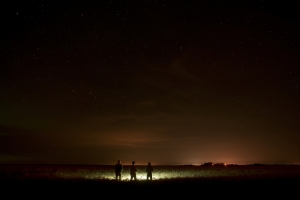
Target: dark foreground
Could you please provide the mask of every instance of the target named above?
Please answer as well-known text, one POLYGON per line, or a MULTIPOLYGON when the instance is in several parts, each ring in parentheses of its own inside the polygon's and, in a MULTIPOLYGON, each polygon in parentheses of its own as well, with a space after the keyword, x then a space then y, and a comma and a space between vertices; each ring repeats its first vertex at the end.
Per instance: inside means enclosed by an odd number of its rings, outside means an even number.
POLYGON ((247 177, 221 177, 219 178, 187 178, 169 179, 149 181, 144 180, 136 181, 123 181, 119 182, 114 180, 40 180, 42 179, 28 180, 5 179, 0 180, 2 196, 6 196, 10 199, 21 198, 27 197, 37 199, 43 199, 49 197, 59 199, 65 198, 69 199, 73 198, 78 199, 114 199, 118 197, 125 199, 169 199, 172 197, 203 199, 204 198, 215 199, 220 198, 233 199, 254 198, 256 199, 281 197, 285 199, 292 198, 299 195, 300 187, 300 177, 279 178, 247 177))

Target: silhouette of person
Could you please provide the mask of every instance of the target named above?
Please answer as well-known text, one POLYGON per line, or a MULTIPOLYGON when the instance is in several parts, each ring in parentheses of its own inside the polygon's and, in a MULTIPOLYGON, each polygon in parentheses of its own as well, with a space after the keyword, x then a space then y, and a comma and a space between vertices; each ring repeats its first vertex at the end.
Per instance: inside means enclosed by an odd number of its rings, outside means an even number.
POLYGON ((121 180, 122 173, 123 169, 123 165, 122 165, 120 160, 118 160, 118 162, 115 166, 115 170, 116 180, 121 180))
POLYGON ((136 180, 136 172, 138 171, 135 165, 135 160, 134 162, 133 160, 132 165, 130 168, 130 173, 131 179, 129 180, 134 180, 132 179, 136 180))
POLYGON ((146 168, 147 176, 147 181, 149 177, 151 181, 152 179, 152 177, 153 167, 152 167, 150 162, 148 162, 148 164, 146 168))

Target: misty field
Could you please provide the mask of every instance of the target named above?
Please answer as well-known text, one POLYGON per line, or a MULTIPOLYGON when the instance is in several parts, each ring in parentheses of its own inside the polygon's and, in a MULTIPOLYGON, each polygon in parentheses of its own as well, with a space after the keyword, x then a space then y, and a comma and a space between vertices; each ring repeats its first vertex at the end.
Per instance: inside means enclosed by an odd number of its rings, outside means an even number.
MULTIPOLYGON (((299 190, 300 182, 300 166, 198 166, 154 166, 153 180, 146 181, 145 166, 137 166, 138 170, 137 181, 130 181, 129 170, 129 166, 124 166, 122 181, 115 181, 114 165, 101 166, 69 165, 0 165, 0 180, 2 191, 13 188, 17 191, 22 191, 22 194, 32 195, 36 192, 41 192, 53 195, 60 193, 67 195, 73 195, 82 194, 89 195, 101 193, 106 194, 122 195, 132 191, 139 193, 146 193, 150 190, 153 195, 158 193, 170 195, 183 194, 187 195, 196 194, 202 195, 209 193, 213 190, 211 194, 215 195, 234 194, 237 192, 251 192, 248 194, 254 194, 263 193, 268 196, 286 195, 290 195, 299 190)), ((21 193, 9 193, 18 195, 21 193)))
MULTIPOLYGON (((250 166, 154 166, 153 180, 180 179, 181 178, 251 178, 262 178, 266 179, 275 178, 291 178, 300 177, 300 166, 254 166, 248 165, 250 166)), ((0 165, 0 179, 32 180, 38 179, 39 180, 115 180, 114 165, 102 165, 100 166, 92 165, 20 165, 0 165)), ((138 170, 137 175, 137 179, 141 181, 146 179, 146 174, 145 170, 146 166, 137 166, 138 170)), ((122 177, 122 181, 130 181, 129 168, 130 166, 124 166, 122 177)))

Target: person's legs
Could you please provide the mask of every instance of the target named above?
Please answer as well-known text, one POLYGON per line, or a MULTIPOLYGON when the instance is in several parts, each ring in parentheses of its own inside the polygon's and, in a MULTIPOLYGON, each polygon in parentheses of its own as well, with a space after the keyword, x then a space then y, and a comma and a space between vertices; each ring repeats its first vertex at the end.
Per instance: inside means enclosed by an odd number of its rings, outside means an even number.
POLYGON ((121 178, 121 173, 116 173, 116 180, 119 180, 120 181, 122 177, 121 178))
POLYGON ((121 180, 121 174, 120 173, 116 173, 116 180, 119 180, 117 179, 121 180))

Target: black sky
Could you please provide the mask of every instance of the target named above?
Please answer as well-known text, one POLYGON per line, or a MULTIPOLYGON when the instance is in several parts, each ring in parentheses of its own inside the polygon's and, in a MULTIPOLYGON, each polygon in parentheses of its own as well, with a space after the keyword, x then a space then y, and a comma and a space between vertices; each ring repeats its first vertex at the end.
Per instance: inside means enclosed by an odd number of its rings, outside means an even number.
POLYGON ((256 162, 265 163, 300 163, 300 108, 299 104, 300 74, 300 42, 299 3, 268 1, 245 1, 238 3, 231 1, 112 1, 97 2, 77 1, 71 3, 51 1, 43 2, 34 1, 20 2, 9 1, 0 3, 1 28, 0 37, 1 66, 0 95, 0 163, 59 164, 114 164, 119 159, 128 164, 133 160, 138 164, 146 164, 149 160, 154 164, 200 164, 208 161, 243 164, 256 162))

